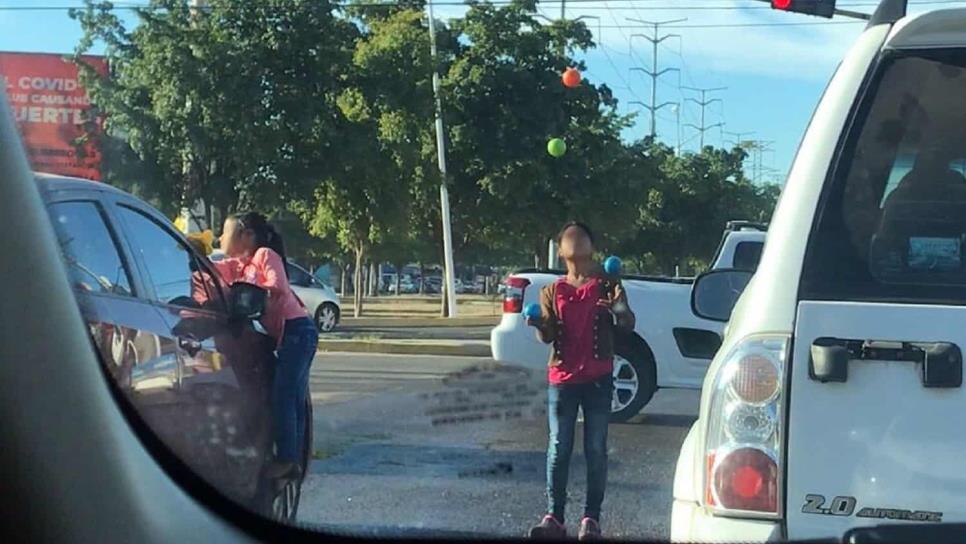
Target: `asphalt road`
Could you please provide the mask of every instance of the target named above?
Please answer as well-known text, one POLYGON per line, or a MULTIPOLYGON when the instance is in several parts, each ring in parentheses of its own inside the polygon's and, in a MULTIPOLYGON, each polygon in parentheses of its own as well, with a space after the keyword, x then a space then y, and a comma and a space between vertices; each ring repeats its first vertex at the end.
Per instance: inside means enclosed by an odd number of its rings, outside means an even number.
MULTIPOLYGON (((304 485, 299 521, 329 530, 387 536, 438 535, 520 536, 544 514, 546 428, 544 375, 498 365, 488 359, 366 354, 324 354, 315 361, 311 379, 315 413, 315 457, 304 485)), ((698 391, 659 391, 650 405, 629 423, 611 425, 609 476, 602 523, 605 533, 613 537, 668 539, 673 473, 678 450, 697 412, 698 391)), ((567 523, 572 529, 579 522, 585 486, 585 468, 578 429, 577 448, 572 464, 567 523)))

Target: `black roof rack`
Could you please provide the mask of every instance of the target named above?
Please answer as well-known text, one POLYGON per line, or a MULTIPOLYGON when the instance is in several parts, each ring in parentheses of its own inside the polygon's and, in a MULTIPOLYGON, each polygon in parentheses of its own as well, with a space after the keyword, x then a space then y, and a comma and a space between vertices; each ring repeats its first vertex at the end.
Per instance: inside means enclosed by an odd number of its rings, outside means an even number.
POLYGON ((883 24, 892 24, 903 18, 907 13, 907 6, 908 0, 883 0, 872 15, 867 26, 873 26, 883 24))

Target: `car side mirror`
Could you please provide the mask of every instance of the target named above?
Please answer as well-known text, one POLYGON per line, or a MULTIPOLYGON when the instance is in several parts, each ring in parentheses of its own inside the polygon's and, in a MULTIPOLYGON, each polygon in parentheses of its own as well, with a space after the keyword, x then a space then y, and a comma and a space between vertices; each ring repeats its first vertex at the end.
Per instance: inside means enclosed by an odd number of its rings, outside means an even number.
POLYGON ((265 310, 268 294, 267 290, 251 283, 237 282, 230 285, 230 317, 235 320, 252 320, 259 319, 263 314, 265 310))
POLYGON ((693 313, 699 317, 715 321, 726 322, 730 319, 733 308, 753 275, 751 271, 734 269, 717 269, 703 274, 696 279, 692 287, 691 296, 691 305, 693 313))

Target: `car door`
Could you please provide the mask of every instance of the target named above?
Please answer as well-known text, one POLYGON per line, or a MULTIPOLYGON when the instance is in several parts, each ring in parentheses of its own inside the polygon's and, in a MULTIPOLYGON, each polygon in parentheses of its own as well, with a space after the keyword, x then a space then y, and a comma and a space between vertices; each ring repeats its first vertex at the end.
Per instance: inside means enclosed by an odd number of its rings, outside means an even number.
POLYGON ((787 533, 790 538, 839 537, 851 526, 898 522, 966 522, 966 473, 961 469, 966 440, 958 421, 966 406, 966 394, 962 382, 963 351, 966 347, 966 176, 952 163, 966 152, 966 126, 960 98, 966 90, 966 53, 962 50, 889 54, 883 59, 851 126, 837 166, 826 185, 808 245, 799 294, 790 376, 787 455, 787 533))
POLYGON ((135 201, 120 199, 113 204, 113 212, 123 229, 127 249, 142 278, 145 298, 164 322, 163 343, 173 346, 179 375, 170 402, 154 406, 149 417, 158 426, 162 427, 173 448, 200 474, 222 491, 241 501, 250 500, 255 495, 259 474, 272 443, 269 425, 269 387, 274 360, 273 343, 266 335, 256 332, 250 322, 233 322, 228 317, 226 296, 222 281, 207 260, 199 257, 163 216, 135 201))
POLYGON ((109 221, 98 191, 69 191, 48 195, 47 206, 79 308, 107 371, 121 390, 138 405, 142 402, 142 394, 159 389, 139 380, 146 366, 158 367, 153 384, 166 383, 160 390, 169 389, 177 373, 171 357, 163 357, 158 333, 164 329, 164 323, 155 310, 138 299, 137 279, 119 247, 119 237, 109 221))

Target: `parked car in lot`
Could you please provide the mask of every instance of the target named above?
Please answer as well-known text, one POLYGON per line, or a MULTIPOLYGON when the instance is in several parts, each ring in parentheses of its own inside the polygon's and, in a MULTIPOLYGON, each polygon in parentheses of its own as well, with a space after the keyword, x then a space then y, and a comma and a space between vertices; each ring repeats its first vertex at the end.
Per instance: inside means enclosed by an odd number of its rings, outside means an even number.
MULTIPOLYGON (((966 406, 962 377, 962 350, 966 348, 966 182, 960 166, 966 158, 966 119, 962 98, 966 92, 966 9, 942 10, 905 19, 905 1, 885 0, 836 71, 807 128, 769 228, 769 240, 756 273, 717 270, 699 278, 693 288, 694 308, 706 317, 729 322, 723 344, 706 375, 698 418, 685 439, 676 468, 671 528, 673 541, 837 540, 860 527, 899 523, 966 522, 966 474, 962 469, 966 440, 958 419, 966 406)), ((933 541, 925 532, 888 533, 876 527, 873 538, 844 542, 933 541)))
POLYGON ((442 289, 442 285, 443 279, 439 276, 431 276, 422 278, 423 285, 423 289, 424 293, 431 294, 436 294, 441 293, 442 289))
MULTIPOLYGON (((440 276, 430 276, 423 279, 424 287, 424 293, 429 294, 438 294, 442 293, 444 279, 440 276)), ((457 294, 462 294, 466 292, 466 289, 462 280, 458 278, 454 278, 454 289, 457 294)))
POLYGON ((463 292, 469 294, 482 294, 485 290, 484 281, 474 280, 469 282, 465 282, 463 288, 463 292))
MULTIPOLYGON (((259 315, 246 311, 207 260, 195 252, 184 237, 165 216, 137 198, 105 184, 57 176, 37 175, 36 179, 50 216, 80 311, 105 369, 118 393, 141 419, 189 468, 230 497, 278 519, 295 520, 301 479, 281 482, 267 478, 265 471, 272 457, 273 439, 270 404, 272 376, 275 367, 274 340, 257 330, 252 318, 259 315)), ((309 401, 302 463, 308 462, 313 426, 309 401)))
MULTIPOLYGON (((412 294, 418 292, 418 285, 414 282, 410 276, 403 276, 400 280, 399 290, 400 294, 412 294)), ((389 285, 388 293, 395 294, 396 292, 396 284, 394 282, 389 285)))
POLYGON ((287 271, 292 289, 310 312, 320 332, 324 333, 333 331, 341 320, 341 309, 340 298, 333 288, 317 279, 302 267, 290 260, 287 264, 287 271))
MULTIPOLYGON (((615 387, 612 405, 612 420, 625 421, 639 412, 648 402, 658 387, 699 388, 707 367, 720 344, 722 324, 695 316, 690 308, 690 292, 693 279, 634 276, 624 275, 623 280, 631 307, 638 319, 634 335, 622 338, 617 342, 614 369, 615 387)), ((539 370, 546 367, 550 347, 538 340, 532 328, 526 326, 522 311, 526 304, 537 301, 542 287, 558 279, 562 271, 528 269, 511 274, 506 280, 502 321, 491 331, 491 348, 494 359, 539 370)), ((727 225, 713 263, 713 269, 731 269, 754 270, 765 239, 765 225, 736 221, 727 225)))

